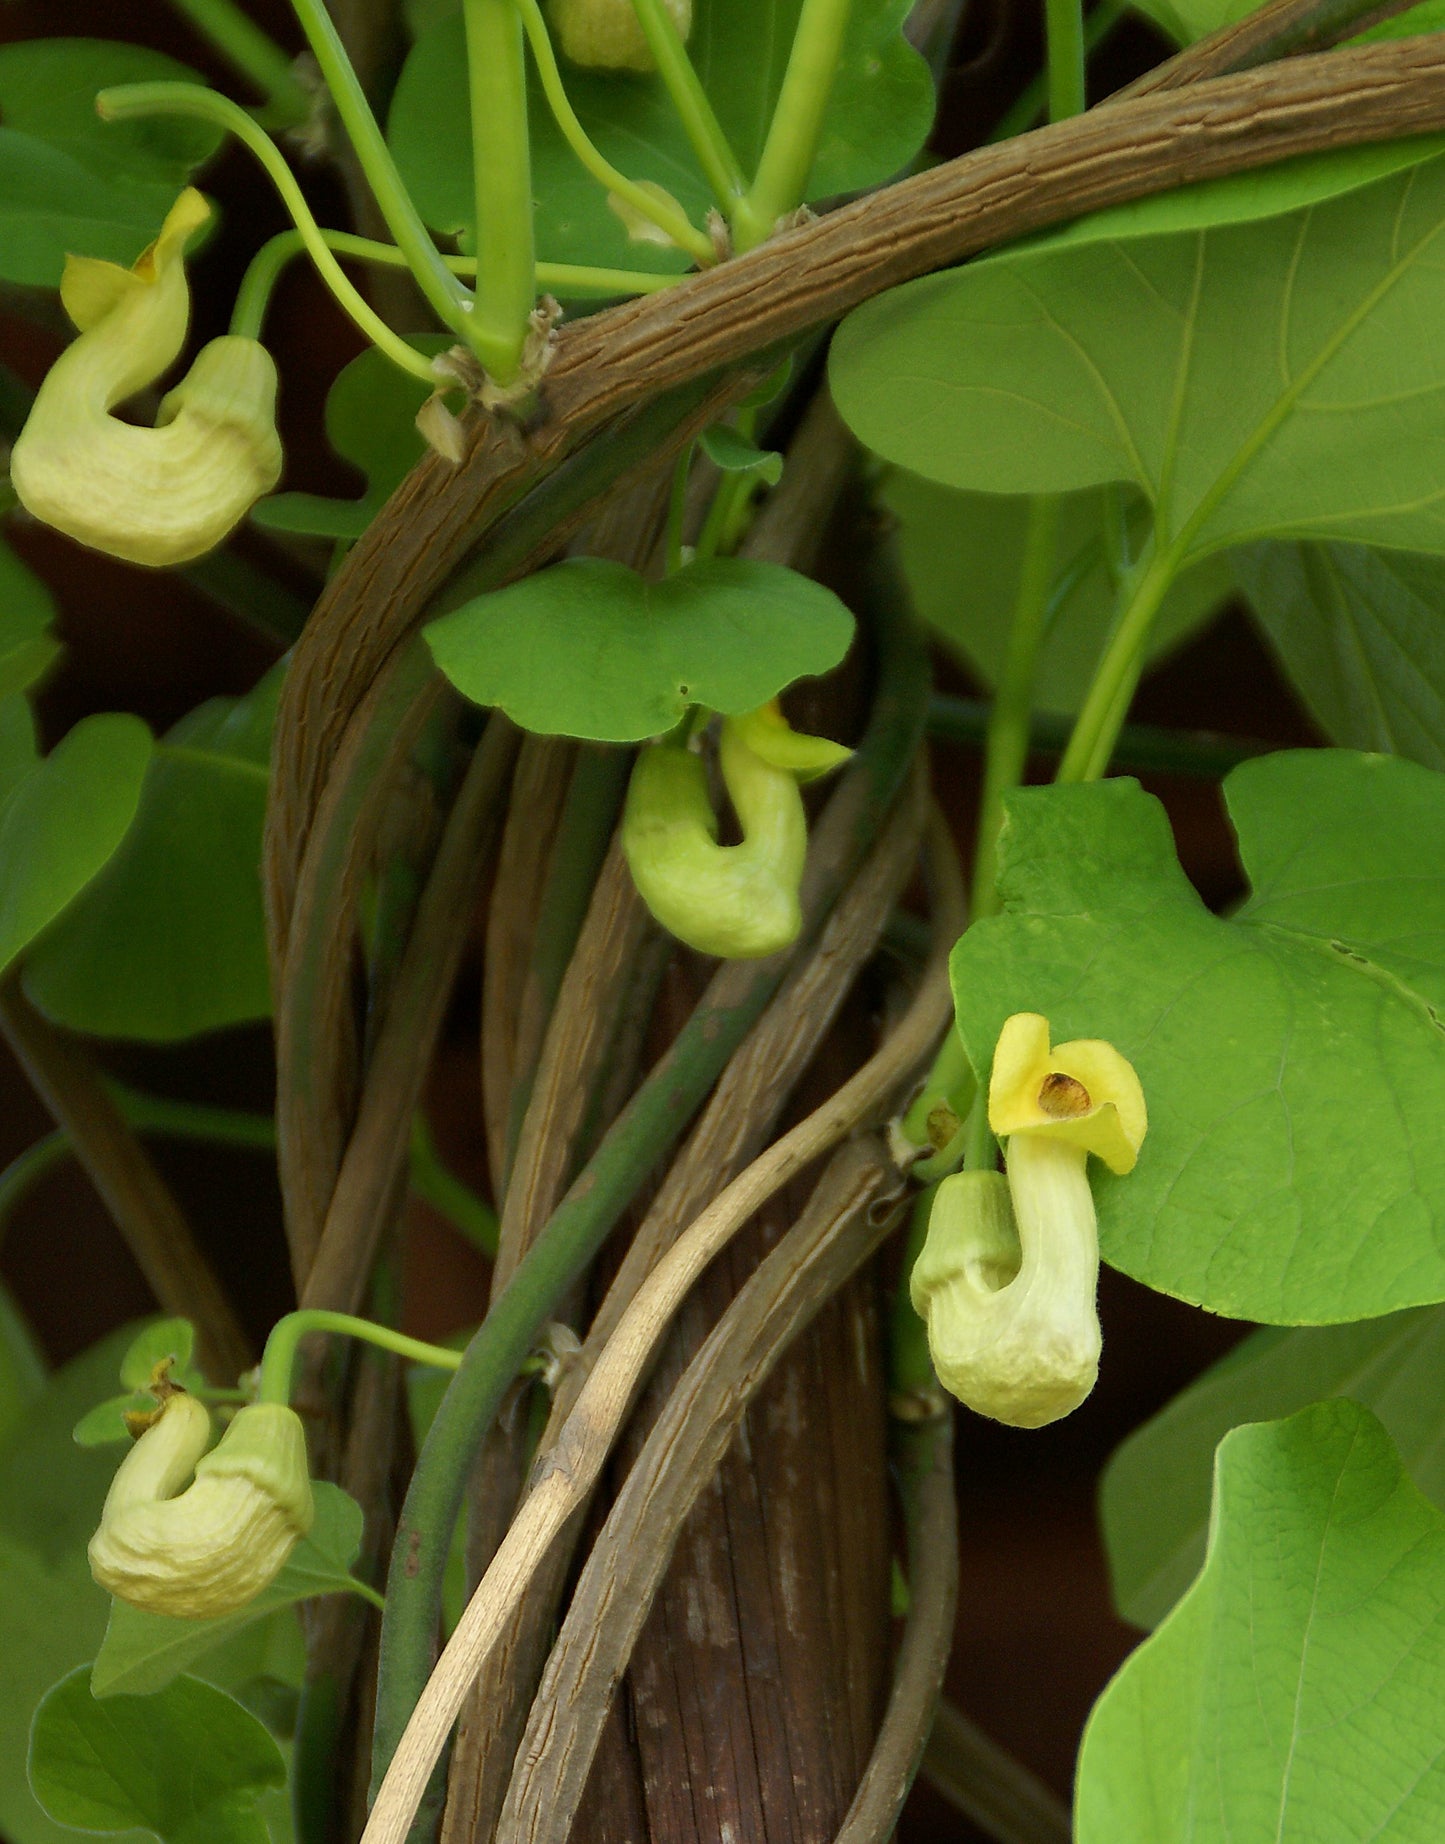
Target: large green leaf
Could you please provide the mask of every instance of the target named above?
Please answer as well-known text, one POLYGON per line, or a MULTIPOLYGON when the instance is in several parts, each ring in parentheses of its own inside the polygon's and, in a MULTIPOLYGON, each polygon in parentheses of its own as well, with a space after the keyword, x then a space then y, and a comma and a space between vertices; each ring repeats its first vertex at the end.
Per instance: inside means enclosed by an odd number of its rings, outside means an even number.
MULTIPOLYGON (((918 614, 959 654, 989 689, 996 686, 1004 665, 1024 553, 1030 502, 1022 497, 958 492, 897 468, 886 479, 879 497, 897 521, 902 560, 918 614)), ((1059 510, 1055 583, 1042 641, 1033 703, 1041 710, 1073 714, 1083 701, 1114 617, 1116 594, 1105 542, 1104 488, 1065 496, 1059 510)), ((1233 591, 1233 575, 1226 561, 1211 559, 1184 574, 1172 588, 1152 631, 1151 658, 1169 652, 1208 621, 1233 591)))
POLYGON ((1276 1323, 1331 1323, 1445 1298, 1445 1028, 1445 777, 1399 759, 1340 751, 1295 751, 1258 759, 1233 770, 1224 790, 1254 894, 1228 922, 1206 911, 1178 866, 1163 808, 1130 780, 1022 791, 1011 799, 999 855, 1007 914, 971 927, 954 953, 953 974, 960 1027, 975 1069, 985 1074, 1004 1018, 1022 1010, 1046 1014, 1056 1039, 1105 1037, 1135 1063, 1151 1122, 1136 1171, 1122 1179, 1101 1171, 1095 1181, 1105 1258, 1151 1286, 1229 1315, 1276 1323))
MULTIPOLYGON (((366 488, 360 499, 349 500, 296 491, 264 497, 250 510, 252 519, 267 529, 346 540, 358 539, 387 498, 424 453, 425 443, 416 426, 416 415, 430 394, 426 384, 406 373, 373 347, 343 367, 327 395, 325 417, 327 437, 337 454, 354 465, 365 476, 366 488)), ((444 336, 419 336, 409 343, 430 356, 452 343, 444 336)))
POLYGON ((152 81, 199 81, 193 72, 168 57, 132 44, 84 38, 21 41, 0 50, 0 279, 52 287, 58 283, 65 255, 78 252, 129 264, 157 233, 166 213, 192 172, 216 151, 222 132, 207 123, 166 117, 104 124, 93 109, 96 92, 113 84, 152 81))
POLYGON ((126 835, 135 814, 152 748, 150 733, 138 718, 118 712, 84 718, 43 761, 34 752, 33 735, 23 698, 0 699, 0 971, 6 967, 79 895, 108 861, 126 835))
POLYGON ((213 699, 183 719, 154 750, 135 820, 124 842, 99 876, 27 957, 23 979, 28 996, 52 1019, 72 1029, 104 1036, 170 1041, 268 1015, 270 999, 259 868, 268 777, 269 735, 280 680, 272 674, 247 699, 213 699))
POLYGON ((1178 1600, 1204 1561, 1215 1447, 1229 1430, 1244 1423, 1282 1417, 1330 1396, 1350 1397, 1378 1414, 1416 1485, 1436 1504, 1445 1509, 1445 1404, 1439 1385, 1445 1370, 1445 1310, 1427 1308, 1341 1326, 1259 1330, 1137 1431, 1114 1454, 1102 1480, 1100 1504, 1115 1601, 1124 1616, 1140 1625, 1155 1626, 1178 1600))
POLYGON ((298 1544, 274 1581, 246 1607, 216 1619, 181 1619, 151 1613, 113 1600, 104 1639, 93 1666, 91 1688, 97 1697, 152 1693, 193 1668, 252 1625, 311 1596, 352 1590, 350 1567, 359 1551, 364 1520, 359 1504, 336 1485, 321 1481, 312 1484, 316 1516, 311 1533, 298 1544))
POLYGON ((667 731, 693 703, 730 713, 754 709, 799 677, 825 673, 842 658, 852 637, 853 619, 830 590, 780 566, 730 558, 695 564, 655 585, 617 562, 576 558, 464 604, 423 630, 438 665, 464 695, 480 705, 498 705, 527 730, 614 742, 635 741, 667 731))
MULTIPOLYGON (((908 0, 857 0, 807 195, 812 200, 877 184, 908 163, 922 144, 932 119, 933 95, 926 65, 901 36, 908 0)), ((388 120, 391 143, 410 190, 433 228, 470 243, 474 209, 464 37, 460 18, 446 18, 423 33, 405 63, 388 120)), ((754 170, 779 88, 802 0, 698 0, 689 53, 746 173, 754 170)), ((665 88, 656 77, 618 76, 563 66, 563 76, 573 105, 596 145, 628 177, 661 185, 681 202, 699 224, 712 201, 665 88)), ((562 138, 534 79, 529 100, 539 256, 548 261, 617 265, 665 272, 687 267, 687 258, 674 249, 630 241, 623 223, 562 138)))
POLYGON ((24 690, 40 678, 57 656, 61 647, 49 634, 56 611, 47 587, 26 567, 7 544, 0 540, 0 700, 24 690))
POLYGON ((1240 1428, 1219 1447, 1208 1560, 1198 1581, 1165 1624, 1128 1659, 1092 1713, 1081 1752, 1076 1819, 1078 1844, 1232 1844, 1266 1839, 1285 1844, 1427 1844, 1445 1831, 1445 1518, 1408 1480, 1383 1428, 1369 1410, 1340 1400, 1307 1409, 1290 1420, 1240 1428))
POLYGON ((1445 549, 1445 488, 1439 466, 1438 433, 1445 402, 1445 348, 1432 334, 1445 311, 1445 162, 1436 160, 1289 215, 1174 234, 1144 234, 1164 219, 1140 208, 1126 237, 1028 246, 894 290, 853 314, 835 340, 831 375, 840 409, 861 438, 889 458, 956 488, 1016 493, 1074 490, 1113 481, 1133 482, 1152 504, 1159 546, 1177 565, 1225 546, 1267 536, 1335 537, 1438 552, 1445 549))
POLYGON ((284 1784, 286 1769, 278 1746, 261 1722, 226 1692, 194 1678, 182 1678, 153 1695, 98 1701, 90 1693, 84 1666, 58 1683, 37 1709, 28 1762, 32 1788, 42 1805, 58 1822, 86 1831, 110 1833, 142 1828, 169 1844, 269 1844, 269 1831, 254 1802, 265 1789, 284 1784))
POLYGON ((1246 548, 1233 559, 1240 585, 1288 676, 1324 732, 1337 744, 1402 754, 1433 768, 1445 770, 1445 564, 1436 558, 1354 545, 1270 543, 1246 548))
POLYGON ((0 1453, 0 1833, 12 1844, 60 1844, 68 1835, 47 1818, 29 1792, 25 1774, 27 1740, 33 1713, 42 1696, 65 1672, 94 1656, 105 1628, 107 1597, 92 1581, 85 1553, 116 1465, 115 1454, 81 1450, 72 1444, 69 1430, 82 1411, 113 1386, 118 1366, 137 1329, 133 1325, 110 1335, 50 1378, 0 1453))

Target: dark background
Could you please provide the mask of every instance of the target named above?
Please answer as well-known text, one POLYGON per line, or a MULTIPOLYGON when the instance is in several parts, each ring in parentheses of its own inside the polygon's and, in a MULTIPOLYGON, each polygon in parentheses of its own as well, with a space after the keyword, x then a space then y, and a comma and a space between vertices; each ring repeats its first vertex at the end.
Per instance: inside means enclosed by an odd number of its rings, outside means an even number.
MULTIPOLYGON (((962 1415, 957 1453, 962 1549, 961 1600, 948 1692, 973 1718, 1067 1797, 1079 1734, 1093 1698, 1139 1636, 1113 1615, 1093 1509, 1097 1473, 1117 1442, 1239 1337, 1242 1328, 1158 1296, 1106 1269, 1100 1295, 1106 1350, 1098 1389, 1067 1422, 1030 1434, 962 1415)), ((6 536, 55 591, 68 654, 39 699, 47 743, 91 710, 129 708, 161 730, 206 696, 248 690, 275 651, 174 575, 153 575, 87 552, 15 516, 6 536)), ((0 1265, 54 1363, 64 1362, 116 1323, 153 1309, 149 1292, 83 1177, 64 1166, 38 1187, 5 1230, 0 1265)), ((153 1142, 156 1154, 257 1338, 290 1303, 278 1198, 269 1161, 258 1155, 153 1142)), ((1242 613, 1233 610, 1143 682, 1134 715, 1145 722, 1214 730, 1287 746, 1320 741, 1242 613)), ((320 420, 327 386, 360 342, 299 263, 279 290, 266 333, 283 379, 281 420, 289 487, 353 493, 360 483, 326 450, 320 420)), ((1034 6, 982 0, 965 13, 944 87, 935 149, 947 157, 977 143, 1037 67, 1039 28, 1034 6)), ((190 1099, 263 1108, 270 1105, 270 1048, 265 1030, 222 1033, 174 1051, 107 1046, 107 1066, 139 1087, 190 1099)), ((222 209, 221 228, 194 268, 197 342, 225 330, 232 295, 249 254, 285 220, 248 158, 229 150, 203 177, 222 209)), ((225 87, 230 80, 206 47, 168 7, 87 0, 19 0, 0 9, 0 40, 62 34, 121 36, 171 52, 225 87)), ((415 1206, 407 1229, 406 1312, 409 1330, 436 1337, 477 1321, 486 1301, 486 1266, 456 1234, 415 1206)), ((464 973, 430 1091, 434 1125, 445 1157, 461 1174, 482 1182, 475 1065, 476 966, 464 973)), ((1227 905, 1243 888, 1216 786, 1171 776, 1144 778, 1168 807, 1185 867, 1210 905, 1227 905)), ((66 337, 52 300, 0 294, 0 355, 33 386, 66 337)), ((0 1069, 0 1163, 6 1162, 51 1125, 8 1058, 0 1069)), ((937 789, 966 846, 977 794, 978 751, 940 746, 935 754, 937 789)), ((1095 89, 1102 94, 1164 53, 1143 27, 1127 26, 1093 64, 1095 89)), ((903 1835, 945 1843, 979 1836, 920 1785, 903 1835)), ((315 169, 307 184, 324 222, 347 222, 346 192, 331 171, 315 169)), ((249 0, 249 10, 282 44, 300 45, 289 10, 277 0, 249 0)), ((314 559, 280 560, 301 593, 315 593, 314 559)), ((939 676, 946 689, 977 691, 946 662, 939 676)), ((254 534, 240 544, 278 564, 254 534)))

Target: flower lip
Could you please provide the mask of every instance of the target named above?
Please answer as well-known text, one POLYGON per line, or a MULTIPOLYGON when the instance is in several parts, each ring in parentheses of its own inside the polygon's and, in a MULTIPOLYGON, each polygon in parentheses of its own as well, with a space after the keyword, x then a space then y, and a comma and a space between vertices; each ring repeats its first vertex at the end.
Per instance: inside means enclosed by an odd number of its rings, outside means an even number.
POLYGON ((1044 1134, 1098 1155, 1117 1174, 1132 1170, 1147 1129, 1147 1112, 1142 1090, 1132 1065, 1111 1045, 1101 1040, 1075 1040, 1051 1047, 1048 1019, 1036 1013, 1017 1013, 1005 1022, 996 1045, 989 1091, 989 1125, 1001 1139, 1020 1133, 1044 1134))

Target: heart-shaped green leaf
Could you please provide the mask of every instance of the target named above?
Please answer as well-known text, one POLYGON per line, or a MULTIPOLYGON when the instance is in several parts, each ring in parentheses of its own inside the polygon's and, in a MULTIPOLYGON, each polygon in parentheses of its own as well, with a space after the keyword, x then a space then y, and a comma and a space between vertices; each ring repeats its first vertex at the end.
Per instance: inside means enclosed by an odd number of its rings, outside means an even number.
MULTIPOLYGON (((959 492, 895 468, 886 478, 879 497, 898 523, 899 550, 918 613, 990 689, 997 686, 1005 661, 1022 568, 1031 501, 1023 497, 959 492)), ((1106 548, 1104 490, 1093 489, 1063 497, 1059 510, 1054 589, 1047 612, 1033 699, 1036 709, 1073 714, 1081 705, 1114 619, 1116 592, 1106 548)), ((1169 592, 1152 629, 1150 658, 1166 654, 1203 626, 1231 595, 1234 579, 1228 562, 1210 559, 1181 575, 1169 592)), ((1148 515, 1137 495, 1130 494, 1130 534, 1141 539, 1148 515)))
POLYGON ((1229 560, 1260 624, 1294 686, 1327 736, 1337 744, 1404 755, 1435 769, 1445 768, 1445 562, 1436 558, 1354 545, 1272 543, 1247 547, 1229 560))
POLYGON ((97 1698, 153 1694, 254 1623, 312 1596, 354 1590, 350 1569, 360 1549, 364 1517, 358 1503, 333 1483, 313 1482, 315 1518, 311 1532, 296 1547, 273 1582, 241 1610, 215 1619, 180 1619, 148 1612, 114 1600, 104 1638, 93 1667, 90 1687, 97 1698))
POLYGON ((1327 1397, 1349 1397, 1379 1415, 1414 1482, 1431 1501, 1445 1510, 1445 1405, 1437 1385, 1445 1364, 1445 1308, 1424 1308, 1338 1327, 1261 1328, 1126 1440, 1112 1458, 1102 1480, 1100 1506, 1115 1601, 1125 1617, 1144 1627, 1157 1625, 1184 1592, 1204 1562, 1215 1448, 1226 1433, 1245 1423, 1280 1418, 1327 1397))
POLYGON ((46 1811, 60 1823, 91 1832, 114 1833, 139 1827, 170 1844, 269 1844, 269 1831, 254 1802, 264 1790, 285 1784, 285 1763, 276 1743, 262 1723, 226 1692, 195 1678, 181 1678, 150 1696, 97 1701, 91 1694, 84 1665, 53 1687, 36 1711, 28 1766, 32 1790, 46 1811))
POLYGON ((259 872, 268 772, 270 727, 280 680, 272 674, 247 699, 213 699, 181 721, 154 750, 134 823, 115 857, 27 958, 23 975, 26 993, 48 1016, 72 1029, 104 1036, 170 1041, 269 1015, 270 995, 259 872))
POLYGON ((1438 1692, 1445 1666, 1445 1516, 1408 1481, 1386 1433, 1373 1414, 1349 1401, 1311 1407, 1289 1420, 1239 1428, 1219 1448, 1208 1558, 1201 1576, 1165 1624, 1128 1659, 1092 1713, 1080 1757, 1075 1834, 1080 1844, 1229 1844, 1268 1838, 1280 1844, 1405 1844, 1445 1833, 1445 1701, 1438 1692))
POLYGON ((1178 866, 1163 809, 1129 780, 1021 791, 1011 799, 999 852, 1007 915, 971 927, 954 953, 953 978, 960 1027, 975 1070, 986 1075, 1004 1018, 1022 1010, 1046 1014, 1055 1039, 1107 1038, 1136 1065, 1151 1119, 1137 1169, 1125 1178, 1095 1174, 1103 1255, 1146 1284, 1228 1315, 1276 1323, 1333 1323, 1445 1298, 1445 1027, 1445 777, 1399 759, 1337 751, 1300 751, 1259 758, 1232 771, 1224 790, 1254 894, 1228 922, 1207 912, 1178 866))
POLYGON ((15 282, 55 287, 67 253, 93 255, 129 265, 156 235, 169 208, 193 171, 211 157, 222 139, 220 130, 200 121, 160 118, 106 124, 95 114, 94 97, 104 87, 133 82, 199 80, 193 71, 158 53, 135 45, 87 38, 58 38, 0 46, 0 278, 15 282))
MULTIPOLYGON (((927 67, 901 34, 909 0, 856 0, 806 197, 819 199, 879 183, 907 165, 924 141, 932 119, 933 93, 927 67)), ((432 227, 470 244, 474 210, 464 36, 460 18, 448 18, 431 27, 414 46, 397 85, 389 120, 389 139, 409 189, 432 227)), ((780 88, 802 0, 697 0, 688 52, 746 175, 754 172, 780 88)), ((529 96, 538 251, 542 260, 672 272, 688 267, 688 257, 674 248, 632 241, 601 186, 584 170, 560 134, 534 76, 529 96)), ((568 96, 596 146, 628 177, 663 186, 699 224, 713 202, 666 89, 657 77, 621 76, 563 66, 568 96)))
POLYGON ((655 585, 616 562, 576 558, 473 600, 428 625, 424 632, 439 667, 464 695, 481 705, 499 705, 518 724, 532 731, 612 742, 635 741, 667 732, 695 704, 731 714, 758 707, 799 677, 825 673, 840 661, 852 639, 853 620, 836 596, 811 580, 780 566, 730 558, 695 564, 655 585))
POLYGON ((1445 161, 1437 159, 1288 215, 1172 233, 1167 210, 1138 208, 1125 231, 1101 240, 1091 226, 903 287, 870 303, 847 321, 833 344, 832 380, 840 410, 863 440, 890 458, 955 488, 1012 493, 1068 491, 1115 481, 1134 483, 1151 504, 1159 553, 1177 567, 1222 547, 1268 536, 1330 537, 1445 552, 1445 496, 1436 453, 1445 350, 1432 332, 1445 314, 1445 161))
POLYGON ((195 1334, 193 1325, 186 1318, 172 1317, 153 1322, 138 1335, 124 1356, 119 1369, 119 1381, 130 1390, 144 1389, 150 1382, 157 1365, 170 1361, 176 1381, 188 1365, 193 1352, 195 1334))
POLYGON ((87 886, 120 845, 134 817, 152 748, 151 734, 139 719, 121 712, 91 716, 75 726, 43 761, 36 755, 28 710, 22 697, 0 698, 0 970, 9 965, 87 886))

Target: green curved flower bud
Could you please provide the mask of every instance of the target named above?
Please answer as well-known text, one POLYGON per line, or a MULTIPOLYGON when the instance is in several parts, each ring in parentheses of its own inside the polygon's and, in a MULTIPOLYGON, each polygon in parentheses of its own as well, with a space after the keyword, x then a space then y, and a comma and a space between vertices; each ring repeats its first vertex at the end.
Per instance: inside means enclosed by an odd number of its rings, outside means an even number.
POLYGON ((807 849, 806 817, 795 776, 766 762, 742 741, 734 721, 723 723, 719 753, 722 776, 744 837, 738 846, 717 844, 718 821, 709 803, 705 765, 699 755, 670 741, 649 746, 640 755, 630 782, 623 827, 623 845, 636 886, 659 923, 698 951, 727 958, 756 958, 779 951, 794 940, 801 925, 798 891, 807 849))
MULTIPOLYGON (((631 0, 552 0, 548 9, 551 26, 566 57, 583 68, 650 72, 657 68, 631 0)), ((664 0, 664 4, 683 40, 688 38, 692 23, 692 0, 664 0)))
POLYGON ((782 713, 775 699, 752 711, 730 719, 736 735, 755 753, 774 766, 792 773, 802 783, 811 782, 833 771, 849 759, 854 751, 829 739, 794 731, 782 713))
POLYGON ((94 258, 67 258, 60 296, 80 335, 51 366, 11 455, 11 476, 18 498, 35 517, 88 546, 142 565, 163 566, 185 562, 215 547, 280 475, 282 456, 274 421, 277 375, 269 353, 255 340, 230 335, 212 341, 199 353, 186 377, 164 398, 155 428, 134 427, 110 414, 116 406, 158 378, 175 360, 184 342, 190 310, 183 258, 186 240, 211 212, 201 193, 187 187, 173 207, 158 238, 130 269, 94 258))
POLYGON ((168 1397, 155 1424, 142 1434, 116 1473, 88 1553, 94 1580, 113 1595, 148 1611, 185 1618, 213 1618, 242 1608, 271 1582, 314 1519, 304 1433, 295 1411, 279 1403, 258 1403, 239 1410, 212 1452, 204 1452, 210 1436, 210 1414, 195 1397, 179 1391, 168 1397))

